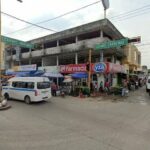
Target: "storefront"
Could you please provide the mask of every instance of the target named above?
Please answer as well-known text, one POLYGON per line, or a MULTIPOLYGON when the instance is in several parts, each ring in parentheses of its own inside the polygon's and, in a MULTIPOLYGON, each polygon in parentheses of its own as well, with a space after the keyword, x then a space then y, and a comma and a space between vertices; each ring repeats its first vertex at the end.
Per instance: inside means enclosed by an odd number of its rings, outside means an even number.
MULTIPOLYGON (((109 63, 110 62, 103 63, 105 62, 101 62, 97 63, 92 63, 91 66, 91 81, 93 85, 98 84, 98 89, 100 86, 101 81, 103 83, 103 87, 105 85, 106 81, 110 83, 110 86, 115 86, 119 84, 121 84, 123 75, 126 74, 126 70, 125 67, 119 64, 109 63)), ((86 64, 69 64, 71 65, 66 65, 60 66, 60 73, 65 74, 63 75, 68 75, 68 74, 72 75, 73 78, 75 78, 74 83, 73 85, 76 86, 78 85, 83 86, 87 85, 87 77, 86 64)))
POLYGON ((57 83, 57 85, 60 85, 63 80, 63 76, 60 72, 60 66, 44 66, 42 67, 38 67, 38 70, 41 70, 45 72, 43 75, 44 76, 49 78, 50 80, 51 81, 57 83))
POLYGON ((122 79, 125 79, 127 76, 126 68, 122 65, 118 64, 110 63, 108 63, 108 68, 109 72, 111 75, 113 79, 112 80, 112 86, 114 86, 122 84, 122 79))

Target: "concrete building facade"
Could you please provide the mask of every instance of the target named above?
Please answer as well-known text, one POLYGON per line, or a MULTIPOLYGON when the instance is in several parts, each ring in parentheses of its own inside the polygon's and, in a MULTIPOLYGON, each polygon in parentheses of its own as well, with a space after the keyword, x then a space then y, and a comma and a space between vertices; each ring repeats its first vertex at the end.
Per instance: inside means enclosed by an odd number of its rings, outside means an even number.
POLYGON ((124 57, 123 62, 123 63, 126 67, 128 71, 128 72, 133 73, 135 71, 139 71, 137 70, 141 68, 141 53, 136 46, 132 44, 129 44, 125 46, 124 49, 124 50, 126 57, 124 57))
MULTIPOLYGON (((93 63, 101 61, 100 60, 100 51, 96 51, 95 49, 95 45, 107 41, 115 40, 124 38, 123 36, 108 19, 104 19, 102 20, 93 22, 63 31, 43 37, 28 41, 29 42, 36 45, 36 49, 32 49, 22 48, 21 53, 21 60, 20 64, 23 65, 33 64, 37 64, 37 66, 53 66, 62 65, 73 64, 86 63, 88 60, 88 50, 92 48, 92 61, 93 63)), ((125 54, 122 48, 111 48, 113 49, 108 49, 104 50, 104 61, 116 63, 120 63, 122 58, 126 55, 125 54)), ((8 69, 12 68, 14 66, 19 64, 16 60, 16 54, 15 50, 11 49, 13 50, 7 50, 6 53, 7 56, 6 59, 8 65, 8 69)))

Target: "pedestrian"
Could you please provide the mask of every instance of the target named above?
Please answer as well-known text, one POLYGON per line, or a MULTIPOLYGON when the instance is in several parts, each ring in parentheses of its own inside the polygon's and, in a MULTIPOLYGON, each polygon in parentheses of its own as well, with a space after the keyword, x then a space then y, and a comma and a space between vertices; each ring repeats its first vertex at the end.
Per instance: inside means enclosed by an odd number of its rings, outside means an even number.
POLYGON ((93 87, 93 83, 91 81, 90 85, 90 89, 91 93, 93 92, 94 88, 93 87))
POLYGON ((121 95, 124 96, 126 95, 128 84, 127 80, 124 79, 122 83, 123 86, 122 89, 121 95))
POLYGON ((105 83, 105 89, 107 93, 107 95, 110 91, 109 87, 110 85, 108 79, 105 83))
POLYGON ((98 83, 96 81, 94 85, 95 92, 98 92, 98 83))
POLYGON ((102 82, 101 80, 100 85, 99 91, 102 93, 103 91, 103 80, 102 82))
POLYGON ((55 96, 56 96, 57 86, 54 81, 51 86, 52 95, 55 96))

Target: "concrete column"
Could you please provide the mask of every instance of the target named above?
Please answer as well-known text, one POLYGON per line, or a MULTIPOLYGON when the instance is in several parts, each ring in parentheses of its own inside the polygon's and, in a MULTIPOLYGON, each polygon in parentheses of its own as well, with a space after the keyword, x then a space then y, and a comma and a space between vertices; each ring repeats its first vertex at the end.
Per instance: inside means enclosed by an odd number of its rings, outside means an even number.
POLYGON ((112 55, 111 60, 112 63, 115 63, 115 59, 114 55, 112 55))
POLYGON ((56 65, 59 66, 59 56, 56 56, 56 65))
MULTIPOLYGON (((56 56, 56 65, 59 66, 59 56, 56 56)), ((59 78, 57 78, 57 87, 59 84, 59 78)))
POLYGON ((14 61, 12 60, 10 64, 10 68, 12 68, 14 65, 14 61))
POLYGON ((11 51, 11 60, 10 64, 11 68, 14 66, 13 55, 12 51, 14 50, 12 48, 11 51))
POLYGON ((59 40, 57 40, 57 46, 59 46, 59 40))
POLYGON ((104 60, 103 51, 101 49, 100 54, 100 62, 103 62, 104 60))
POLYGON ((78 53, 75 53, 75 64, 78 64, 78 53))
POLYGON ((42 60, 41 64, 42 68, 44 65, 44 61, 42 56, 41 62, 42 60))
POLYGON ((76 40, 75 38, 76 44, 78 41, 78 36, 76 36, 76 40))
POLYGON ((103 31, 101 29, 100 33, 100 37, 103 38, 103 31))
POLYGON ((31 47, 29 50, 29 63, 31 66, 32 62, 31 59, 32 61, 31 54, 31 47))
POLYGON ((29 65, 33 64, 32 63, 31 59, 32 60, 33 59, 29 58, 29 65))

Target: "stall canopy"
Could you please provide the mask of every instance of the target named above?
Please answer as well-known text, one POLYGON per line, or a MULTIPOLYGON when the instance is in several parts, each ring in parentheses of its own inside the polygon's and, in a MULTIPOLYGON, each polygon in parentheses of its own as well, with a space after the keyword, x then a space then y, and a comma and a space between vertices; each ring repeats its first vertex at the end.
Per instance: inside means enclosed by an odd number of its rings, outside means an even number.
POLYGON ((46 72, 42 75, 42 76, 54 78, 63 78, 63 75, 59 73, 46 72))
POLYGON ((88 78, 88 74, 84 72, 79 72, 71 74, 72 78, 76 78, 79 79, 84 78, 88 78))

